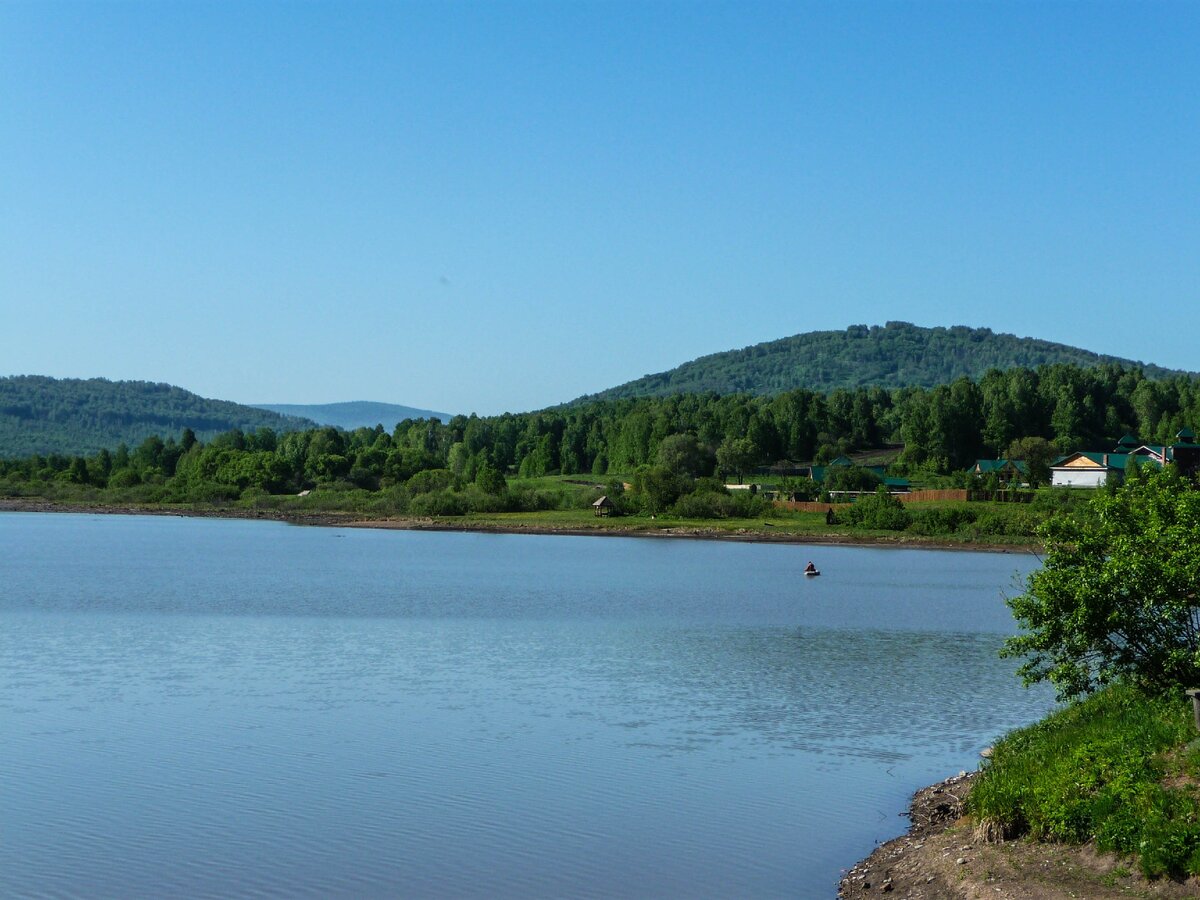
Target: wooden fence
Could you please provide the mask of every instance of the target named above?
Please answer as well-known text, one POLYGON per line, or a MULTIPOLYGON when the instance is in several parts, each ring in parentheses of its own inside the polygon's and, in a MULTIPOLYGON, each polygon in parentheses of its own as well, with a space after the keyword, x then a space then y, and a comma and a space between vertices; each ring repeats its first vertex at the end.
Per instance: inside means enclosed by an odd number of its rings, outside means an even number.
MULTIPOLYGON (((978 502, 982 501, 1028 503, 1032 498, 1032 492, 991 491, 956 489, 944 489, 942 490, 923 490, 904 493, 895 493, 891 495, 903 503, 912 503, 958 501, 978 502)), ((778 500, 773 504, 778 508, 806 512, 825 512, 832 507, 835 511, 846 508, 851 503, 845 502, 824 503, 815 501, 794 501, 778 500)))

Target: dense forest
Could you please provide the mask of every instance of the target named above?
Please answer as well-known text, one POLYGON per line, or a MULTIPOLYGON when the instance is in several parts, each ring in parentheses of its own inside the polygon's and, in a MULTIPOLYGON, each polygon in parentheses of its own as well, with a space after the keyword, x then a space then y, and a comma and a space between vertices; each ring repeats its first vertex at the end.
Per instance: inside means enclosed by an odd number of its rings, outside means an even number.
POLYGON ((153 435, 177 434, 188 427, 203 441, 233 429, 250 430, 261 428, 283 431, 312 427, 315 422, 225 401, 207 399, 172 385, 135 381, 110 381, 106 379, 58 379, 41 376, 0 377, 0 457, 11 458, 45 453, 88 454, 123 443, 134 445, 153 435))
POLYGON ((253 404, 256 408, 268 410, 284 415, 307 419, 319 425, 330 425, 348 430, 353 430, 360 427, 373 427, 377 424, 390 426, 405 419, 432 418, 448 421, 452 416, 446 413, 394 404, 368 401, 351 401, 323 404, 253 404))
POLYGON ((1112 365, 1090 368, 1056 365, 1036 369, 992 370, 977 381, 965 378, 933 388, 835 390, 828 394, 798 389, 773 396, 699 394, 595 402, 525 414, 406 420, 389 432, 380 426, 347 432, 329 427, 280 434, 268 428, 230 431, 205 443, 189 428, 178 440, 150 437, 133 449, 124 445, 89 456, 50 455, 0 462, 0 495, 38 493, 38 483, 58 482, 129 491, 143 500, 186 502, 238 499, 250 492, 285 494, 313 488, 386 492, 392 509, 424 515, 539 508, 555 501, 507 480, 579 474, 601 483, 612 475, 614 493, 625 479, 631 482, 642 509, 663 510, 691 502, 690 514, 730 515, 743 500, 723 496, 722 480, 780 460, 828 460, 840 454, 891 444, 904 445, 892 469, 901 474, 934 477, 960 471, 976 458, 1019 453, 1040 444, 1043 450, 1108 449, 1126 432, 1147 441, 1168 442, 1182 426, 1200 424, 1200 379, 1183 376, 1155 380, 1138 370, 1112 365))
POLYGON ((978 379, 991 369, 1032 368, 1054 364, 1069 364, 1084 367, 1111 364, 1140 368, 1149 377, 1167 377, 1180 373, 1046 341, 964 327, 924 328, 902 322, 888 322, 884 327, 859 325, 840 331, 812 332, 699 358, 664 373, 650 375, 581 399, 612 399, 703 392, 770 395, 801 388, 819 391, 874 386, 893 388, 916 386, 929 388, 965 377, 978 379))

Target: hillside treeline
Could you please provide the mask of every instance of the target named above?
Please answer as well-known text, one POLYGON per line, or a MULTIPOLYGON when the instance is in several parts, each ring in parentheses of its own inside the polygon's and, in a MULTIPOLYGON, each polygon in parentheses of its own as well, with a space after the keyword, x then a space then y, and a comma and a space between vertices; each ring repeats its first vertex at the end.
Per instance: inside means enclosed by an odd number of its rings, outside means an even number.
POLYGON ((31 483, 51 481, 127 490, 142 486, 144 499, 185 502, 236 499, 249 490, 278 495, 320 486, 372 491, 400 488, 404 500, 435 494, 417 512, 542 508, 553 500, 509 490, 507 478, 581 473, 601 479, 611 473, 632 477, 638 493, 660 510, 705 485, 720 494, 718 475, 735 475, 778 460, 827 460, 838 454, 895 443, 904 445, 895 467, 901 474, 942 474, 959 470, 978 457, 999 455, 1021 439, 1039 436, 1061 450, 1110 447, 1126 432, 1148 441, 1167 442, 1182 426, 1200 422, 1200 381, 1184 377, 1152 381, 1136 370, 1112 366, 1089 369, 1052 365, 1038 370, 991 371, 977 383, 966 378, 934 389, 793 391, 771 398, 707 394, 596 402, 580 406, 501 416, 405 420, 389 433, 381 427, 346 432, 330 427, 280 434, 270 429, 228 432, 204 443, 188 428, 179 440, 150 437, 133 450, 123 446, 88 457, 56 455, 0 463, 0 491, 27 493, 31 483))
POLYGON ((205 440, 234 429, 251 431, 264 426, 279 431, 312 426, 312 422, 227 401, 211 400, 168 384, 100 379, 59 379, 43 376, 15 376, 0 378, 0 455, 8 458, 50 453, 87 454, 125 442, 131 446, 153 435, 179 434, 186 427, 205 440))
POLYGON ((1057 343, 962 326, 925 328, 904 322, 890 322, 883 326, 854 325, 843 331, 811 332, 699 358, 665 372, 650 375, 583 399, 591 400, 708 392, 771 395, 799 388, 822 391, 869 386, 892 388, 915 386, 928 388, 964 377, 980 379, 991 369, 1034 368, 1050 365, 1098 366, 1113 365, 1142 368, 1145 374, 1158 379, 1181 373, 1124 360, 1057 343))

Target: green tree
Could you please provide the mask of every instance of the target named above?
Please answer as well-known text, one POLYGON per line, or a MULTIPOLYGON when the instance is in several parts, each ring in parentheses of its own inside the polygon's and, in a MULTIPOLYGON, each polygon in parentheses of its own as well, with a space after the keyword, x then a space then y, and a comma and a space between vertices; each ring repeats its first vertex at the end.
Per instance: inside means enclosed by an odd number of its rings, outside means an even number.
POLYGON ((842 516, 847 523, 854 527, 882 530, 903 530, 911 523, 911 516, 900 501, 888 493, 885 487, 880 486, 875 494, 861 498, 851 505, 842 516))
POLYGON ((694 477, 711 473, 713 465, 712 451, 707 451, 693 434, 673 434, 663 439, 658 448, 658 462, 660 466, 675 474, 694 477))
POLYGON ((736 474, 739 484, 745 472, 757 462, 756 449, 752 441, 747 438, 732 438, 724 441, 717 451, 717 464, 725 475, 736 474))
POLYGON ((1042 568, 1028 577, 1024 593, 1007 601, 1025 631, 1007 641, 1002 654, 1026 659, 1019 670, 1026 682, 1051 681, 1062 699, 1079 696, 1125 676, 1156 688, 1200 686, 1200 494, 1171 469, 1160 472, 1143 471, 1112 494, 1099 491, 1082 514, 1054 516, 1039 531, 1048 549, 1042 568))
POLYGON ((80 456, 76 456, 71 461, 67 476, 69 481, 76 484, 88 484, 90 479, 86 460, 80 456))
POLYGON ((879 475, 867 468, 851 465, 839 465, 826 468, 823 487, 830 491, 850 491, 875 492, 883 482, 879 475))
POLYGON ((1013 441, 1008 448, 1007 455, 1009 459, 1022 461, 1026 463, 1029 485, 1034 488, 1050 482, 1051 478, 1050 466, 1056 455, 1053 445, 1042 437, 1026 437, 1013 441))
POLYGON ((658 514, 667 510, 690 486, 685 478, 660 467, 642 466, 635 473, 633 483, 633 492, 647 512, 658 514))
POLYGON ((489 495, 500 496, 507 491, 507 483, 505 477, 498 469, 485 460, 479 465, 475 480, 476 486, 489 495))

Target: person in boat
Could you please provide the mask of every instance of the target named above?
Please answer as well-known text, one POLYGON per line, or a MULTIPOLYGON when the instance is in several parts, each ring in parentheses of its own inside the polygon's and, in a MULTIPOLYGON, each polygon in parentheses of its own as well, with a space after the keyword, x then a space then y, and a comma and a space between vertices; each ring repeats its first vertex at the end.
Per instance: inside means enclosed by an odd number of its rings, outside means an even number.
POLYGON ((815 573, 817 570, 813 562, 809 561, 804 571, 807 573, 815 573))

